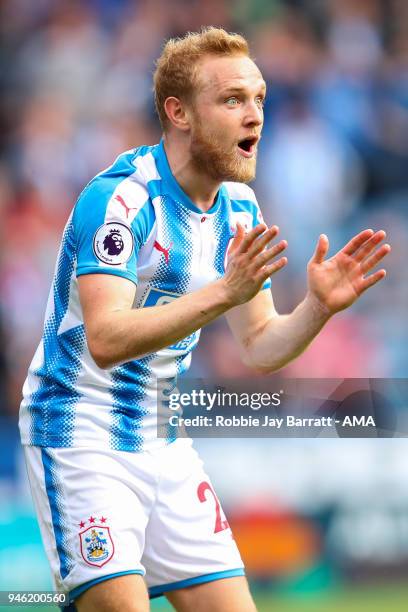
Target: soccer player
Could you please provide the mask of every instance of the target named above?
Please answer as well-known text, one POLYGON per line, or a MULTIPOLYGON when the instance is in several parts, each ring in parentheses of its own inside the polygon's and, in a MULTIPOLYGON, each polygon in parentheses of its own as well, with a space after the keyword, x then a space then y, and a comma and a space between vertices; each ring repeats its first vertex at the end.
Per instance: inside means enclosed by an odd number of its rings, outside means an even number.
POLYGON ((383 242, 385 231, 364 230, 328 260, 328 237, 321 235, 308 266, 308 294, 292 313, 280 316, 274 309, 269 278, 285 266, 285 240, 277 242, 278 228, 264 225, 253 190, 245 184, 255 177, 257 147, 263 123, 265 83, 249 52, 245 38, 211 27, 198 33, 168 41, 157 63, 154 79, 156 104, 163 131, 163 140, 157 146, 142 146, 125 153, 87 185, 77 201, 64 232, 46 314, 43 337, 29 369, 20 416, 20 427, 35 505, 56 588, 69 593, 79 612, 143 612, 149 609, 148 596, 165 594, 178 611, 249 612, 255 609, 247 585, 241 558, 210 482, 189 440, 157 437, 157 380, 171 379, 187 369, 202 326, 225 313, 245 363, 260 371, 273 373, 302 352, 333 314, 351 305, 367 289, 385 277, 385 270, 367 274, 391 249, 383 242))

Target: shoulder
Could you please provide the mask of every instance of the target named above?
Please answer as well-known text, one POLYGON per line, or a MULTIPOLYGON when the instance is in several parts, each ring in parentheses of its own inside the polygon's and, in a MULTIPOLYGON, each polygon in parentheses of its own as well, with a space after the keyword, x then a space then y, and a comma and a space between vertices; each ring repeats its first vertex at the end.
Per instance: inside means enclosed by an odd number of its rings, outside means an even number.
POLYGON ((236 182, 231 182, 227 181, 222 183, 228 195, 231 200, 242 200, 251 202, 255 203, 257 202, 255 194, 253 189, 244 183, 236 182))
POLYGON ((123 153, 117 157, 113 164, 95 176, 84 189, 77 200, 74 211, 74 222, 80 222, 82 217, 92 215, 102 216, 106 219, 111 218, 124 221, 130 225, 140 210, 149 204, 149 193, 148 186, 150 181, 156 179, 157 172, 152 152, 154 147, 144 146, 123 153))
POLYGON ((251 219, 252 226, 264 221, 253 189, 244 183, 234 182, 224 182, 223 185, 227 192, 232 213, 236 215, 242 215, 248 219, 251 219))

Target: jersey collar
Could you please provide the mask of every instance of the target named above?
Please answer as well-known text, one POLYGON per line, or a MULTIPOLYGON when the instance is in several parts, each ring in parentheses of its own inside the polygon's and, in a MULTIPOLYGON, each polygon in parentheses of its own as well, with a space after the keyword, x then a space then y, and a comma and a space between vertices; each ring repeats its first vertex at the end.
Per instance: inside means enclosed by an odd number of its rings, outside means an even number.
POLYGON ((177 201, 192 211, 201 215, 205 214, 206 215, 216 213, 220 206, 222 197, 225 196, 223 184, 218 192, 214 203, 210 209, 204 212, 196 206, 196 205, 184 191, 175 178, 170 168, 164 146, 163 137, 155 150, 154 156, 156 161, 156 166, 162 180, 163 192, 171 196, 173 200, 177 201))

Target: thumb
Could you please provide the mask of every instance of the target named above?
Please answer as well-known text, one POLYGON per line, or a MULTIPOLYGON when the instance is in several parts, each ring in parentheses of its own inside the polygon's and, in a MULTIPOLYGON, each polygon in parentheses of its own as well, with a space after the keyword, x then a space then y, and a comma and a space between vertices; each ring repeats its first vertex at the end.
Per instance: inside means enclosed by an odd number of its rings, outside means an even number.
POLYGON ((316 247, 316 248, 311 260, 312 263, 322 263, 329 250, 329 242, 328 237, 324 234, 320 234, 316 247))

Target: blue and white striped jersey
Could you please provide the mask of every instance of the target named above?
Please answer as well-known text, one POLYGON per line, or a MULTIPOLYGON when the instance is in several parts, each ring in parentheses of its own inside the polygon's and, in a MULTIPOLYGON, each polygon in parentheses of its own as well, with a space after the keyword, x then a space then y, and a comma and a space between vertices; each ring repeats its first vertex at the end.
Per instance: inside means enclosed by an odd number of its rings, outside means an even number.
POLYGON ((77 276, 98 273, 118 275, 134 282, 137 286, 134 309, 159 305, 196 290, 222 276, 228 247, 238 220, 248 230, 262 219, 253 191, 245 184, 224 182, 211 209, 204 213, 198 209, 181 188, 171 173, 162 142, 155 146, 144 146, 124 153, 106 170, 96 176, 81 193, 65 228, 47 306, 43 336, 32 361, 24 387, 19 423, 23 444, 48 447, 95 446, 126 451, 141 451, 167 442, 157 438, 157 379, 173 379, 189 367, 192 352, 199 339, 199 331, 172 346, 107 370, 99 369, 88 350, 78 293, 77 276))

